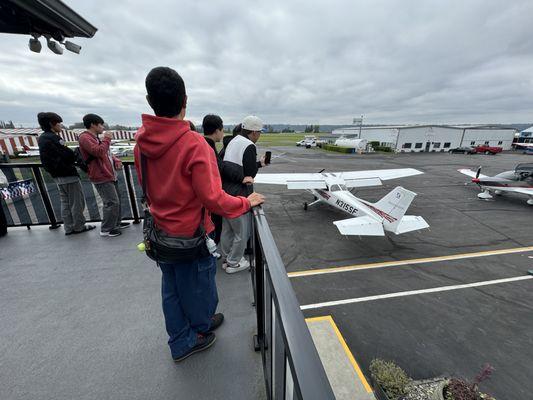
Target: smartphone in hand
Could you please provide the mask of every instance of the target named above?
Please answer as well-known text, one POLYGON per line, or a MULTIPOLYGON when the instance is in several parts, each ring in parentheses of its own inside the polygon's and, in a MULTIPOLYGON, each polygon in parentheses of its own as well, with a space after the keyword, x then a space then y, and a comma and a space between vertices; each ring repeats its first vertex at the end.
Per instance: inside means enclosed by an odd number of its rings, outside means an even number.
POLYGON ((266 151, 265 155, 265 159, 264 161, 265 165, 269 165, 271 161, 271 151, 266 151))

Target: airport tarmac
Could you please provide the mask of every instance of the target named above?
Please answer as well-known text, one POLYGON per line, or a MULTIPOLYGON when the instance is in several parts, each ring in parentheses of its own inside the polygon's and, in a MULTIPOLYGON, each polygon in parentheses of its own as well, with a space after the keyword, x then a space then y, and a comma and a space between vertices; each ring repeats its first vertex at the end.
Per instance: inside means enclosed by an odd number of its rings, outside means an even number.
POLYGON ((273 164, 260 173, 339 171, 412 167, 424 171, 424 175, 387 181, 383 187, 358 189, 356 196, 374 202, 399 185, 418 193, 407 214, 424 216, 431 229, 397 236, 377 237, 343 237, 331 221, 350 217, 326 205, 318 204, 304 211, 303 201, 312 201, 312 195, 300 190, 287 190, 285 186, 256 185, 255 190, 266 195, 265 212, 291 281, 306 317, 331 316, 366 377, 370 375, 368 369, 371 360, 377 357, 395 361, 416 379, 444 376, 457 376, 473 379, 486 362, 495 368, 492 378, 481 385, 481 389, 502 400, 527 400, 533 391, 532 369, 533 349, 533 277, 526 272, 533 267, 533 208, 526 204, 527 197, 506 194, 491 201, 477 200, 478 188, 474 184, 464 185, 470 179, 456 171, 460 168, 476 168, 482 164, 484 174, 490 175, 514 168, 517 163, 533 162, 531 156, 508 152, 494 156, 435 153, 347 155, 294 147, 269 148, 274 155, 273 164))

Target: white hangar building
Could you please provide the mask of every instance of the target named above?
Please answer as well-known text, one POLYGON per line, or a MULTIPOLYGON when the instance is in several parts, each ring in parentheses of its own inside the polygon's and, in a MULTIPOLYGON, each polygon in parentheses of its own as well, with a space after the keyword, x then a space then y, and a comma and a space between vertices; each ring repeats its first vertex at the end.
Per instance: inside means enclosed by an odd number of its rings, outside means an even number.
POLYGON ((470 125, 400 125, 396 126, 386 126, 366 127, 352 126, 336 129, 331 134, 340 135, 357 139, 365 139, 369 142, 378 141, 380 145, 389 147, 398 152, 444 152, 457 147, 467 147, 481 145, 499 146, 506 150, 510 150, 517 129, 498 126, 470 125))

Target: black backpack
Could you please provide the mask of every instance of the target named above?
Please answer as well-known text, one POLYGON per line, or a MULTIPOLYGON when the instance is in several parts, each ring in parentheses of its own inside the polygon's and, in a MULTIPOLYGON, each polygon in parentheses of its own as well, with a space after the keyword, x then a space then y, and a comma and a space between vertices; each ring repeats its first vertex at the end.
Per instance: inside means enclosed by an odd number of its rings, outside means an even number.
POLYGON ((91 155, 86 159, 84 159, 81 152, 79 147, 74 148, 74 153, 76 157, 76 160, 75 165, 80 168, 83 172, 88 173, 88 164, 95 159, 97 158, 91 155))

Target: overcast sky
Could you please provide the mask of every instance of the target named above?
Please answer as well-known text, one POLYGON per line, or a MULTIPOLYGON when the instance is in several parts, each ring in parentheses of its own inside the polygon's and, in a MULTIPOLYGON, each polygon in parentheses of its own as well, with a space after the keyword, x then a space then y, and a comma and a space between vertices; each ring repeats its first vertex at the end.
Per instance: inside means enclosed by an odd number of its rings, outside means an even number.
POLYGON ((366 123, 504 123, 533 121, 533 1, 452 0, 384 1, 317 1, 271 0, 267 2, 235 1, 136 1, 66 0, 67 4, 99 29, 93 39, 72 39, 83 47, 80 56, 66 51, 62 56, 53 55, 44 45, 41 54, 29 52, 27 36, 0 35, 0 120, 10 120, 26 126, 35 125, 36 112, 47 110, 58 112, 68 124, 79 121, 86 112, 97 112, 110 124, 139 125, 141 113, 151 112, 145 100, 144 77, 153 66, 169 66, 177 70, 185 80, 188 96, 188 117, 198 124, 206 113, 220 114, 226 123, 239 122, 246 114, 255 113, 269 123, 347 124, 363 113, 366 123))

